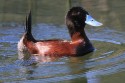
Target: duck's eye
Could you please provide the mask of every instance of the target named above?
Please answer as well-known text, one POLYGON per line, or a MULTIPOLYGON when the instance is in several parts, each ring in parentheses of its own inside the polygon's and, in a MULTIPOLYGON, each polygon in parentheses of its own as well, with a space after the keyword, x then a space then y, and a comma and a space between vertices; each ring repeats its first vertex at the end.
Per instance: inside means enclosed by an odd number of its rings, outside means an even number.
POLYGON ((80 15, 80 12, 74 12, 70 15, 75 16, 80 15))
POLYGON ((78 16, 80 13, 81 12, 78 12, 78 16))

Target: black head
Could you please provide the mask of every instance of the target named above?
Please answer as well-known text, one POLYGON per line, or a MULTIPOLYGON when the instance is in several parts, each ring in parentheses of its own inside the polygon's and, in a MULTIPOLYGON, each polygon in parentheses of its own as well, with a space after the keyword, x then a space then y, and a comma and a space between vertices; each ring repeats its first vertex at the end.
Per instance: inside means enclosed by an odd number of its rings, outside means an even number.
POLYGON ((86 10, 81 7, 75 7, 71 8, 68 12, 66 16, 66 22, 67 26, 73 26, 79 28, 83 28, 85 26, 86 16, 86 15, 90 15, 89 14, 86 10))

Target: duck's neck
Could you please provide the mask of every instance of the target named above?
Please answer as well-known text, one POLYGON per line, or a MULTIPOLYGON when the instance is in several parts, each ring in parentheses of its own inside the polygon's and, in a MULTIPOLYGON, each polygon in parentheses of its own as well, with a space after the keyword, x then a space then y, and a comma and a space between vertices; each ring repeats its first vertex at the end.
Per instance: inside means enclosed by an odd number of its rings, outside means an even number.
POLYGON ((84 27, 79 28, 75 27, 71 29, 69 29, 69 30, 72 41, 72 44, 75 44, 77 49, 76 48, 76 53, 79 55, 85 54, 93 51, 94 49, 93 45, 91 43, 86 35, 84 28, 84 27))
POLYGON ((90 42, 87 36, 86 35, 84 28, 84 26, 80 27, 76 26, 77 27, 73 26, 69 26, 71 27, 68 27, 69 31, 72 41, 72 42, 81 41, 87 44, 87 43, 91 43, 90 42))
POLYGON ((84 31, 85 30, 81 31, 77 31, 72 34, 70 34, 71 36, 72 42, 78 41, 81 40, 85 42, 85 43, 88 42, 89 42, 89 40, 86 35, 84 31))

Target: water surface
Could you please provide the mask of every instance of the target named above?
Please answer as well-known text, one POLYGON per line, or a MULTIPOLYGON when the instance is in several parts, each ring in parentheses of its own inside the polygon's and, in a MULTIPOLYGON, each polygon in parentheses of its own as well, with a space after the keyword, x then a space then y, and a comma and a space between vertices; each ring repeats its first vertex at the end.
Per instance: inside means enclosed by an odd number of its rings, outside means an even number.
MULTIPOLYGON (((125 38, 124 17, 125 12, 124 11, 125 7, 124 6, 125 1, 121 0, 121 1, 114 0, 113 2, 108 0, 92 0, 94 1, 88 0, 80 0, 81 4, 79 5, 84 5, 84 6, 97 20, 102 22, 104 25, 100 27, 92 27, 87 25, 86 27, 86 31, 87 35, 93 44, 96 49, 95 51, 84 56, 80 57, 64 57, 56 59, 55 61, 36 64, 37 65, 25 66, 21 65, 22 61, 18 60, 17 45, 17 43, 21 37, 24 32, 24 25, 22 24, 13 22, 9 23, 2 23, 0 26, 0 82, 11 83, 51 83, 49 82, 56 83, 60 83, 58 82, 65 83, 124 83, 125 79, 125 47, 125 38)), ((43 18, 42 22, 37 19, 36 19, 39 23, 34 24, 33 27, 33 35, 34 35, 36 39, 49 39, 58 38, 70 40, 70 38, 66 27, 63 23, 64 18, 60 18, 61 21, 54 21, 50 19, 45 19, 43 18)), ((65 17, 64 16, 63 14, 58 14, 58 18, 61 16, 65 17)), ((57 17, 50 16, 50 18, 54 18, 57 17)), ((54 11, 49 11, 50 13, 54 11)))

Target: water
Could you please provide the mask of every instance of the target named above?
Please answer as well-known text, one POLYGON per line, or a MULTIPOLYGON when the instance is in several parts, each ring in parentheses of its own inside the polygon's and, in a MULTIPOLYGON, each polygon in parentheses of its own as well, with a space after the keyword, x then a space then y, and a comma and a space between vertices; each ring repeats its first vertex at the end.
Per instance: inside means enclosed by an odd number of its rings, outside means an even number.
MULTIPOLYGON (((104 25, 101 27, 92 27, 87 25, 86 27, 86 31, 89 38, 93 44, 96 49, 95 51, 84 56, 80 57, 67 57, 59 58, 53 61, 43 63, 35 64, 37 65, 25 66, 21 65, 22 61, 18 60, 17 45, 17 43, 21 37, 24 31, 23 27, 24 27, 22 24, 14 23, 13 22, 9 24, 1 24, 0 29, 0 83, 52 83, 60 83, 58 82, 65 83, 124 83, 125 79, 125 47, 125 35, 124 30, 125 32, 124 23, 124 13, 125 15, 124 9, 125 9, 124 5, 125 1, 120 1, 114 0, 113 2, 108 0, 102 0, 100 1, 96 0, 90 1, 92 0, 81 0, 81 5, 85 5, 84 6, 97 20, 101 21, 104 25)), ((34 25, 33 28, 33 35, 38 39, 49 39, 58 38, 70 40, 70 38, 66 27, 64 24, 60 24, 61 20, 59 23, 55 23, 54 21, 50 22, 52 20, 44 20, 48 22, 46 23, 39 23, 34 25)))

